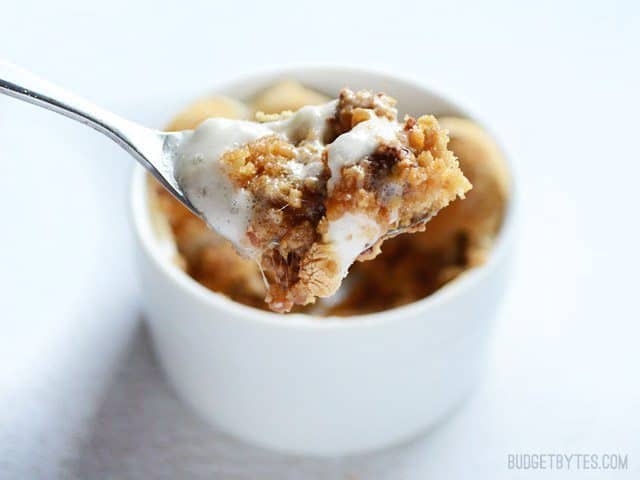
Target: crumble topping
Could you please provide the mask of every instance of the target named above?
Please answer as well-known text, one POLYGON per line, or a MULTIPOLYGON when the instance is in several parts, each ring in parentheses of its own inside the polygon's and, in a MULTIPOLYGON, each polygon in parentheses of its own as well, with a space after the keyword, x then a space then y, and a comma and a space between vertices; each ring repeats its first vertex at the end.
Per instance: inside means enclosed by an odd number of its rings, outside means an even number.
POLYGON ((382 93, 375 93, 365 90, 355 92, 348 89, 342 89, 338 98, 338 105, 332 123, 337 136, 350 130, 359 123, 370 119, 374 116, 381 118, 385 118, 392 122, 397 120, 396 100, 389 96, 382 93))

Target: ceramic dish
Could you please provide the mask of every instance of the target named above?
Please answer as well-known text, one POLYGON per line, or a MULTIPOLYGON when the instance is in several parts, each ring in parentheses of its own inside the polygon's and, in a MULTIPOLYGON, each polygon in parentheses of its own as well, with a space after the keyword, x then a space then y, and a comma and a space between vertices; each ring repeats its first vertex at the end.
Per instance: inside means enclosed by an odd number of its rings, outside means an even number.
MULTIPOLYGON (((132 206, 145 313, 159 359, 169 379, 181 397, 212 424, 247 442, 286 452, 324 456, 350 454, 384 447, 422 433, 463 401, 478 382, 485 365, 485 355, 495 312, 505 289, 513 228, 513 196, 489 261, 481 267, 470 270, 425 299, 391 310, 348 318, 317 318, 300 314, 279 315, 238 304, 196 283, 172 262, 168 240, 154 229, 143 169, 137 167, 132 183, 132 206)), ((333 97, 343 86, 384 91, 398 99, 398 104, 412 114, 427 113, 475 118, 456 104, 423 85, 389 75, 354 69, 313 68, 286 69, 245 79, 213 90, 240 100, 281 79, 293 79, 333 97)))

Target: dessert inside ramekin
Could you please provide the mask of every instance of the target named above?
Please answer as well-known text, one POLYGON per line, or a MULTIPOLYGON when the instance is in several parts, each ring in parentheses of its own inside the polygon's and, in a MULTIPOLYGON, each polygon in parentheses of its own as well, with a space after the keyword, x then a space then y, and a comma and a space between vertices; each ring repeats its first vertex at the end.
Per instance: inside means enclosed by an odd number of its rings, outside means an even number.
MULTIPOLYGON (((331 297, 318 299, 315 304, 294 307, 293 311, 321 316, 350 316, 383 311, 425 298, 466 271, 486 262, 502 223, 509 194, 509 179, 501 152, 491 137, 472 121, 457 117, 442 116, 437 119, 443 128, 449 131, 449 147, 457 156, 462 170, 474 187, 463 199, 455 200, 428 223, 425 231, 387 240, 382 246, 382 253, 373 260, 355 263, 337 293, 331 297)), ((155 211, 158 227, 170 239, 176 264, 198 283, 235 301, 251 307, 266 310, 264 280, 257 263, 238 254, 232 244, 215 233, 199 218, 192 214, 159 185, 149 178, 151 204, 155 211)), ((291 80, 276 83, 248 98, 240 100, 221 96, 206 97, 193 103, 175 117, 167 130, 192 130, 209 117, 224 117, 238 119, 253 119, 258 112, 268 115, 297 110, 303 106, 323 104, 336 92, 317 92, 291 80)))

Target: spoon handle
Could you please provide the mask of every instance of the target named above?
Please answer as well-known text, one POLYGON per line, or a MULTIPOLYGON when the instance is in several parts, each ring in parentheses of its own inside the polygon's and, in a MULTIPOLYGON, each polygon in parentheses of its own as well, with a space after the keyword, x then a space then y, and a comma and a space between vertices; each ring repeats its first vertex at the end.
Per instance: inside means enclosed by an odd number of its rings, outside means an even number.
POLYGON ((8 62, 0 59, 0 92, 13 97, 56 112, 80 122, 104 134, 122 147, 155 176, 158 181, 162 184, 188 208, 197 213, 182 191, 173 175, 173 155, 185 132, 162 133, 142 126, 101 108, 8 62))
POLYGON ((116 142, 149 168, 146 157, 141 153, 135 144, 139 144, 140 137, 151 137, 154 132, 97 106, 10 63, 0 59, 0 93, 5 94, 61 114, 87 125, 104 134, 116 142))

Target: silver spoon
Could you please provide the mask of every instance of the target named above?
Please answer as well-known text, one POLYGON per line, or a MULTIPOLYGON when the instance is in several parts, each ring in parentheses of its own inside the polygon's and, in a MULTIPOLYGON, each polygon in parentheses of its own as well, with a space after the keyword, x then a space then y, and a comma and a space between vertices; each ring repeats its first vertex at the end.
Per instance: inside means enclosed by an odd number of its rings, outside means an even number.
POLYGON ((186 197, 174 175, 174 168, 178 147, 182 141, 190 135, 192 131, 164 132, 144 127, 103 109, 44 80, 18 67, 0 59, 0 93, 5 94, 53 111, 78 121, 102 133, 120 145, 148 170, 158 181, 182 203, 199 217, 200 214, 186 197))

